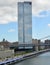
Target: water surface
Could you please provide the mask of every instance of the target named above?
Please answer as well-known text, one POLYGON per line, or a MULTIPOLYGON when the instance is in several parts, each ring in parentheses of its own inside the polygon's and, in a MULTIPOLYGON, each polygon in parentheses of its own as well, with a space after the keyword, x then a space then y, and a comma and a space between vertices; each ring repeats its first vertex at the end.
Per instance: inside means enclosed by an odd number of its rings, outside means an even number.
POLYGON ((50 65, 50 52, 48 52, 43 54, 42 54, 34 58, 31 58, 23 61, 19 63, 13 65, 50 65))

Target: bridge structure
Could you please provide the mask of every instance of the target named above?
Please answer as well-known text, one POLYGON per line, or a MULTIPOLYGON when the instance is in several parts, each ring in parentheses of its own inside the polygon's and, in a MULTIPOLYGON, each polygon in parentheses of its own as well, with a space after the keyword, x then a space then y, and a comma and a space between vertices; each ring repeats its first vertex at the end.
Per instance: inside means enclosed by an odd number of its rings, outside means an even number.
POLYGON ((35 51, 38 51, 42 48, 40 47, 44 47, 44 49, 46 49, 50 48, 50 44, 44 44, 46 43, 42 44, 19 44, 16 46, 10 46, 16 48, 16 49, 20 49, 20 52, 22 48, 23 50, 25 49, 28 50, 26 49, 31 49, 35 51))
MULTIPOLYGON (((38 43, 35 44, 31 43, 33 44, 25 43, 27 44, 22 43, 24 44, 19 44, 16 46, 21 47, 26 47, 37 46, 50 46, 50 44, 43 43, 37 44, 38 43)), ((42 38, 39 39, 42 40, 43 40, 50 37, 50 35, 46 36, 42 38)))
POLYGON ((46 43, 42 44, 41 43, 39 44, 18 44, 17 47, 27 47, 38 46, 50 46, 50 44, 44 44, 46 43))
MULTIPOLYGON (((26 43, 21 44, 23 43, 16 45, 18 46, 13 45, 9 47, 15 47, 19 49, 32 49, 33 48, 34 50, 34 47, 37 51, 41 46, 49 48, 47 47, 49 46, 50 48, 50 44, 46 43, 37 43, 39 44, 35 43, 37 44, 31 43, 30 44, 28 43, 24 44, 26 43)), ((41 40, 45 39, 49 37, 50 37, 50 35, 47 36, 40 39, 41 40)))
POLYGON ((50 44, 44 44, 46 43, 42 44, 18 44, 17 46, 13 45, 9 47, 14 47, 12 46, 17 47, 28 47, 39 46, 50 46, 50 44))

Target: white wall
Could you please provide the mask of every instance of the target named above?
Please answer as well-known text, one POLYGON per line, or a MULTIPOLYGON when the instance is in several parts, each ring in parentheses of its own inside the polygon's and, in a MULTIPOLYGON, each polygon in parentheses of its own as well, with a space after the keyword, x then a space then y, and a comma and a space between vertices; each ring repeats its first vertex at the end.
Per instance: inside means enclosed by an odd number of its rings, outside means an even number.
POLYGON ((4 58, 13 56, 14 52, 14 50, 6 50, 4 51, 0 51, 0 58, 4 58))

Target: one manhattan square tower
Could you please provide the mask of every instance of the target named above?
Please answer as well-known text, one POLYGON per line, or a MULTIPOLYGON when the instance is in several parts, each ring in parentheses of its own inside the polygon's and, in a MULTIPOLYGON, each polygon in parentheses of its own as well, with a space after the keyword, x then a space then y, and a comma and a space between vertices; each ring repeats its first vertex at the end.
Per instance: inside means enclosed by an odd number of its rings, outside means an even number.
POLYGON ((27 1, 29 2, 24 1, 26 2, 18 2, 18 38, 19 44, 28 44, 32 43, 32 2, 27 1))

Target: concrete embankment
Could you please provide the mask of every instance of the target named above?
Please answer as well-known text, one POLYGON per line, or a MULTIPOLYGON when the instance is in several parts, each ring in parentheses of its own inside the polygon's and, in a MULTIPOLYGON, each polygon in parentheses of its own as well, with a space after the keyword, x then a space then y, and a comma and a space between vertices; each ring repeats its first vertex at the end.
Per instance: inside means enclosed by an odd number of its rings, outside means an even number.
POLYGON ((43 53, 48 52, 50 51, 50 49, 45 49, 47 50, 42 50, 37 52, 27 53, 29 54, 24 54, 20 56, 16 57, 12 59, 12 58, 7 60, 7 61, 0 62, 0 65, 6 65, 4 64, 11 65, 15 63, 17 63, 29 58, 38 56, 39 55, 43 53))

